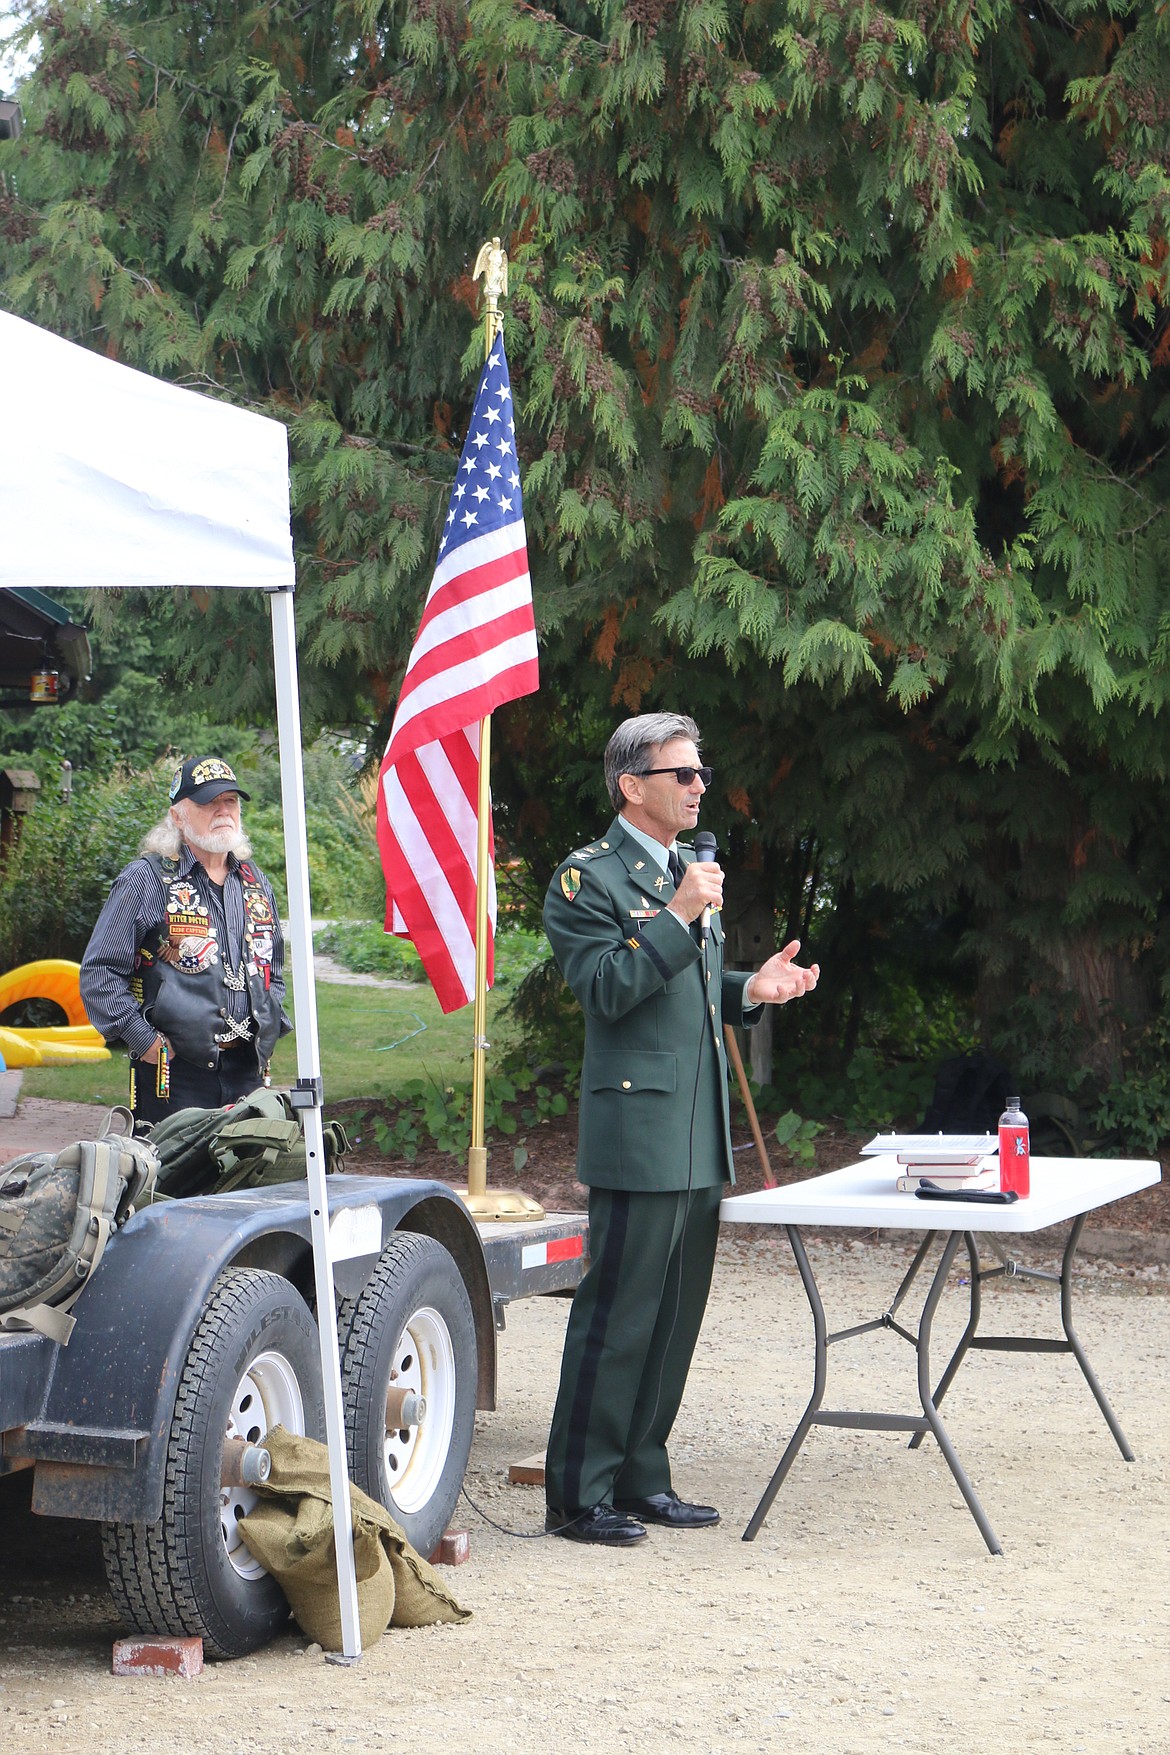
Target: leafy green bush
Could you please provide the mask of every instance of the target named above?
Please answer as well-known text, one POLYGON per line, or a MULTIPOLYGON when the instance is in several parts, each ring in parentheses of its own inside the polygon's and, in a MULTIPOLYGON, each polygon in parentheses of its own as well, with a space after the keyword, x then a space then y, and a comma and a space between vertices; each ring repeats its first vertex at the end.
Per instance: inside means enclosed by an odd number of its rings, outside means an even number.
MULTIPOLYGON (((315 947, 350 971, 421 982, 427 978, 414 946, 408 941, 386 933, 376 921, 336 921, 318 930, 314 936, 315 947)), ((506 990, 520 985, 532 969, 549 955, 544 934, 512 928, 497 935, 495 946, 495 990, 506 990)))
POLYGON ((822 1124, 803 1118, 794 1111, 790 1110, 779 1117, 773 1132, 778 1144, 804 1167, 810 1169, 815 1167, 816 1154, 815 1139, 823 1130, 822 1124))
POLYGON ((772 1083, 756 1092, 757 1107, 766 1111, 789 1111, 793 1098, 799 1101, 801 1115, 840 1119, 848 1128, 861 1130, 916 1125, 928 1105, 934 1086, 938 1062, 913 1059, 898 1060, 866 1044, 857 1049, 841 1074, 828 1060, 799 1049, 775 1057, 772 1083))
POLYGON ((1105 1134, 1113 1131, 1127 1149, 1159 1158, 1170 1143, 1170 1018, 1158 1017, 1131 1041, 1125 1053, 1126 1069, 1122 1077, 1109 1086, 1092 1112, 1093 1124, 1105 1134))
MULTIPOLYGON (((429 1141, 437 1150, 454 1155, 466 1154, 471 1139, 471 1092, 469 1084, 442 1084, 434 1079, 414 1079, 401 1086, 395 1094, 391 1119, 375 1117, 371 1125, 381 1152, 414 1162, 420 1148, 429 1141)), ((520 1127, 536 1126, 542 1119, 566 1114, 573 1082, 557 1088, 539 1078, 520 1056, 512 1055, 485 1081, 484 1134, 516 1135, 520 1127)), ((527 1150, 520 1146, 514 1154, 514 1169, 520 1170, 527 1157, 527 1150)))
POLYGON ((515 985, 508 1010, 519 1026, 524 1047, 530 1059, 538 1063, 562 1065, 576 1073, 583 1059, 585 1030, 584 1015, 544 942, 546 954, 534 962, 515 985))
POLYGON ((386 933, 376 921, 335 921, 314 933, 314 947, 351 972, 424 983, 427 978, 416 950, 410 942, 386 933))
POLYGON ((100 781, 77 775, 70 804, 63 803, 57 791, 47 792, 24 822, 18 839, 5 855, 0 870, 0 968, 8 969, 38 958, 59 957, 80 960, 99 911, 119 870, 135 855, 143 834, 162 813, 171 764, 161 763, 135 776, 119 771, 100 781))
MULTIPOLYGON (((384 889, 376 840, 373 808, 356 784, 354 765, 341 741, 325 734, 302 754, 311 906, 315 914, 350 915, 363 918, 380 913, 384 904, 384 889)), ((226 756, 251 797, 244 808, 244 823, 258 863, 272 882, 282 913, 287 913, 287 879, 285 865, 284 822, 278 752, 272 734, 250 734, 242 747, 236 747, 242 736, 238 731, 225 735, 226 756)))
MULTIPOLYGON (((371 825, 367 825, 359 808, 339 789, 330 810, 313 807, 306 810, 307 843, 311 905, 315 914, 366 913, 382 905, 381 874, 371 825)), ((249 804, 244 807, 244 823, 258 863, 272 882, 282 914, 288 912, 283 815, 278 806, 249 804)))

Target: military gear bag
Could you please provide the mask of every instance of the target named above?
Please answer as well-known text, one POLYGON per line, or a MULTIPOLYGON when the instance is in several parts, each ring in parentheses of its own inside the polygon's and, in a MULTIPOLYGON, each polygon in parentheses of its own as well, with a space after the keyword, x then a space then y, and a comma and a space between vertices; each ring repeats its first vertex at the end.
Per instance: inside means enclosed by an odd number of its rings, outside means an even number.
MULTIPOLYGON (((178 1110, 154 1125, 149 1137, 161 1161, 155 1195, 168 1199, 305 1179, 307 1172, 306 1148, 299 1120, 286 1094, 262 1088, 226 1108, 178 1110)), ((327 1172, 351 1146, 340 1123, 326 1123, 323 1129, 327 1172)))
POLYGON ((56 1152, 45 1151, 22 1157, 0 1168, 0 1329, 32 1329, 66 1345, 77 1320, 68 1313, 91 1277, 113 1232, 132 1215, 135 1203, 150 1195, 158 1168, 158 1158, 150 1144, 132 1137, 133 1121, 129 1110, 120 1107, 113 1109, 99 1138, 79 1141, 56 1152))

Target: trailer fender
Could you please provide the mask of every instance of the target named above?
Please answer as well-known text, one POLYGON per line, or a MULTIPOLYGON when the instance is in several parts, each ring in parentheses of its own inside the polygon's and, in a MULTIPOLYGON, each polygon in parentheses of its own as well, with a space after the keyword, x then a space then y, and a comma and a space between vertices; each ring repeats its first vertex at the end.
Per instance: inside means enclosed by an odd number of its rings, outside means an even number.
MULTIPOLYGON (((40 1417, 4 1434, 4 1452, 12 1463, 35 1461, 33 1508, 38 1513, 119 1523, 156 1521, 162 1513, 165 1453, 181 1371, 214 1283, 226 1266, 257 1267, 281 1274, 312 1298, 311 1220, 307 1187, 298 1183, 151 1205, 133 1217, 110 1241, 98 1272, 75 1308, 78 1322, 69 1347, 57 1348, 40 1417)), ((327 1179, 331 1232, 345 1253, 334 1265, 339 1292, 352 1297, 365 1284, 392 1232, 403 1228, 434 1236, 451 1252, 464 1279, 475 1316, 477 1337, 491 1364, 477 1387, 494 1395, 494 1336, 486 1268, 474 1222, 450 1189, 434 1182, 336 1175, 327 1179)))

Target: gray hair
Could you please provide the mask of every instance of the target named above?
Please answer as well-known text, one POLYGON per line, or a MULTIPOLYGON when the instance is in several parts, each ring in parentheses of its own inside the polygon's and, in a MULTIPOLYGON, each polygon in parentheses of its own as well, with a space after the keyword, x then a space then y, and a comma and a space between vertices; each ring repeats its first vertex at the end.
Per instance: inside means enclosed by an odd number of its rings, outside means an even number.
POLYGON ((140 856, 155 855, 166 858, 178 858, 182 847, 182 836, 178 823, 172 818, 169 807, 162 817, 149 831, 144 838, 139 849, 140 856))
MULTIPOLYGON (((178 859, 182 851, 184 839, 180 820, 183 814, 183 808, 181 804, 169 807, 162 817, 145 835, 139 847, 139 856, 153 855, 169 859, 178 859)), ((250 858, 252 851, 251 844, 242 829, 231 851, 240 859, 250 858)))
POLYGON ((662 712, 641 715, 625 720, 613 733, 604 751, 604 775, 611 803, 620 810, 625 801, 619 785, 620 775, 643 773, 648 765, 649 752, 674 739, 685 738, 700 746, 700 733, 695 721, 686 715, 662 712))

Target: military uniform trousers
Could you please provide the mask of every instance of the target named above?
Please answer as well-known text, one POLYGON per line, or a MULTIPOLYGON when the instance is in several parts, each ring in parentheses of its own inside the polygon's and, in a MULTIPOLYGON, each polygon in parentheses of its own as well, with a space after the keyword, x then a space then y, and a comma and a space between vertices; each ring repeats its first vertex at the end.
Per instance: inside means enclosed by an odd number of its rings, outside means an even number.
POLYGON ((646 1497, 672 1488, 666 1444, 681 1402, 708 1295, 718 1234, 719 1207, 726 1185, 689 1190, 638 1191, 589 1189, 590 1265, 574 1296, 567 1329, 559 1387, 546 1456, 546 1496, 549 1504, 573 1512, 616 1499, 646 1497))

